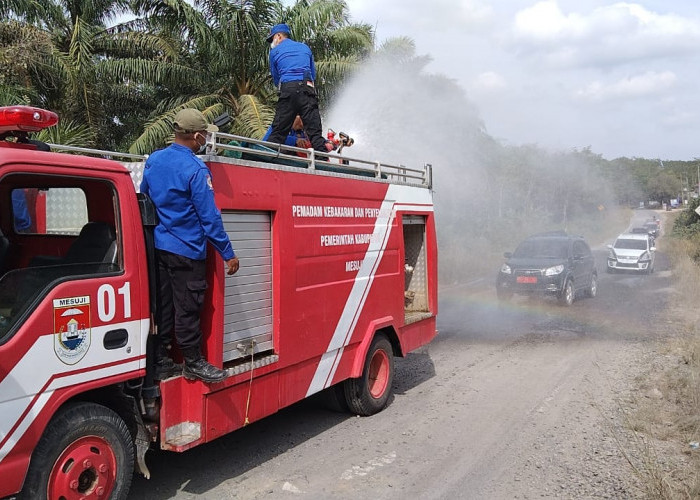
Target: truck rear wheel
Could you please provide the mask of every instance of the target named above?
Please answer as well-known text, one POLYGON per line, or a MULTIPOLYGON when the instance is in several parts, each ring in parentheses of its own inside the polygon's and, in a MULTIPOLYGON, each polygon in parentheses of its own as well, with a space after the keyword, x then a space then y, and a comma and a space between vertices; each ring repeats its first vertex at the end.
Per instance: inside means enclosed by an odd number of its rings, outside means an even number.
POLYGON ((386 407, 392 392, 394 369, 394 362, 392 345, 384 334, 380 333, 375 336, 371 344, 365 360, 363 372, 359 378, 346 380, 344 385, 346 400, 350 411, 358 415, 367 416, 377 413, 386 407))
POLYGON ((112 499, 126 499, 134 471, 134 450, 132 437, 124 421, 111 409, 92 403, 79 403, 65 407, 52 419, 35 449, 20 498, 46 500, 61 499, 70 500, 89 497, 112 499))

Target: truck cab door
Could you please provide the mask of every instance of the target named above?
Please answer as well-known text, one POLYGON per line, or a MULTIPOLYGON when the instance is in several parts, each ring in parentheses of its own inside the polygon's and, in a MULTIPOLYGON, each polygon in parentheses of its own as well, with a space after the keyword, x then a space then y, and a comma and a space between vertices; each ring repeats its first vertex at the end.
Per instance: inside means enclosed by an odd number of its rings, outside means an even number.
MULTIPOLYGON (((133 264, 140 244, 137 235, 138 226, 125 216, 129 200, 118 189, 117 179, 99 178, 100 171, 90 177, 82 171, 60 175, 32 171, 0 169, 0 226, 9 248, 0 276, 0 378, 0 434, 21 443, 22 433, 39 437, 44 424, 62 402, 79 393, 143 375, 145 365, 145 340, 149 325, 147 297, 141 297, 141 272, 133 264), (20 197, 19 192, 27 206, 18 208, 14 200, 20 197)), ((125 171, 126 182, 131 183, 125 171)))

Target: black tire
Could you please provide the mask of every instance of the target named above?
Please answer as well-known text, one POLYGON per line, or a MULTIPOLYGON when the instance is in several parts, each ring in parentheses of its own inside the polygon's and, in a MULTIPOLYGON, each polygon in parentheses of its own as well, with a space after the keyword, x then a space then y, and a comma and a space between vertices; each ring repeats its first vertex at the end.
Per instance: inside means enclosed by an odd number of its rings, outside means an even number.
POLYGON ((586 291, 586 295, 590 298, 594 298, 597 294, 597 274, 593 273, 591 277, 591 282, 587 290, 586 291))
POLYGON ((367 353, 362 374, 359 378, 349 379, 344 382, 345 397, 349 410, 355 414, 363 416, 373 415, 386 407, 392 392, 394 369, 393 349, 387 337, 379 332, 374 338, 367 353))
POLYGON ((61 498, 76 498, 84 493, 96 495, 99 487, 104 491, 98 497, 113 500, 122 500, 127 498, 134 470, 134 447, 132 437, 125 423, 119 415, 107 407, 91 403, 74 403, 60 410, 51 420, 33 453, 25 482, 25 487, 18 499, 51 500, 61 498))
POLYGON ((321 399, 325 407, 332 411, 343 413, 349 412, 349 408, 347 404, 343 382, 332 386, 321 392, 321 399))
POLYGON ((563 306, 567 306, 565 307, 571 306, 574 300, 575 291, 573 285, 572 279, 567 279, 561 292, 558 298, 559 302, 563 306))
POLYGON ((610 267, 606 267, 606 272, 609 274, 614 274, 615 270, 615 269, 610 267))

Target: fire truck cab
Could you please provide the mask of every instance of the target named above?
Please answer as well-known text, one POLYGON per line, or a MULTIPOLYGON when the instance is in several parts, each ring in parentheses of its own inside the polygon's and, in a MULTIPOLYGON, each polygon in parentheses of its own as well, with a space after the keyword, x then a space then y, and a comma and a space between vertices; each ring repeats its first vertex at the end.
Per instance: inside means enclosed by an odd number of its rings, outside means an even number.
POLYGON ((210 384, 178 376, 157 383, 152 376, 149 339, 155 328, 154 252, 149 232, 158 221, 150 202, 138 192, 144 160, 117 153, 81 151, 82 155, 57 152, 63 147, 52 145, 50 152, 25 134, 52 125, 58 118, 51 112, 29 107, 0 108, 0 497, 53 498, 126 498, 134 469, 148 476, 144 455, 153 446, 179 453, 232 431, 322 390, 336 404, 360 415, 371 415, 388 405, 393 380, 393 360, 427 343, 437 334, 437 248, 429 166, 417 169, 343 158, 340 166, 333 154, 318 158, 310 151, 301 166, 272 162, 285 158, 298 163, 301 157, 278 148, 271 157, 249 156, 252 140, 218 133, 209 138, 209 153, 202 157, 212 172, 216 201, 241 267, 236 275, 226 276, 221 258, 210 248, 207 264, 208 284, 202 313, 203 351, 208 361, 228 371, 224 382, 210 384))

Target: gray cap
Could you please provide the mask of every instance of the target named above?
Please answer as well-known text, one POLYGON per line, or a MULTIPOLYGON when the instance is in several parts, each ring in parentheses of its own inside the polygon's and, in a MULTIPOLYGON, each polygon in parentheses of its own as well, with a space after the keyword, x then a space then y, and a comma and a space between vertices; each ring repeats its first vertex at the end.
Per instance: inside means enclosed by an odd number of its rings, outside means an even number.
POLYGON ((201 111, 191 108, 187 108, 179 111, 175 116, 173 124, 175 131, 183 133, 191 133, 201 131, 214 132, 218 131, 218 126, 211 124, 209 124, 201 111))

